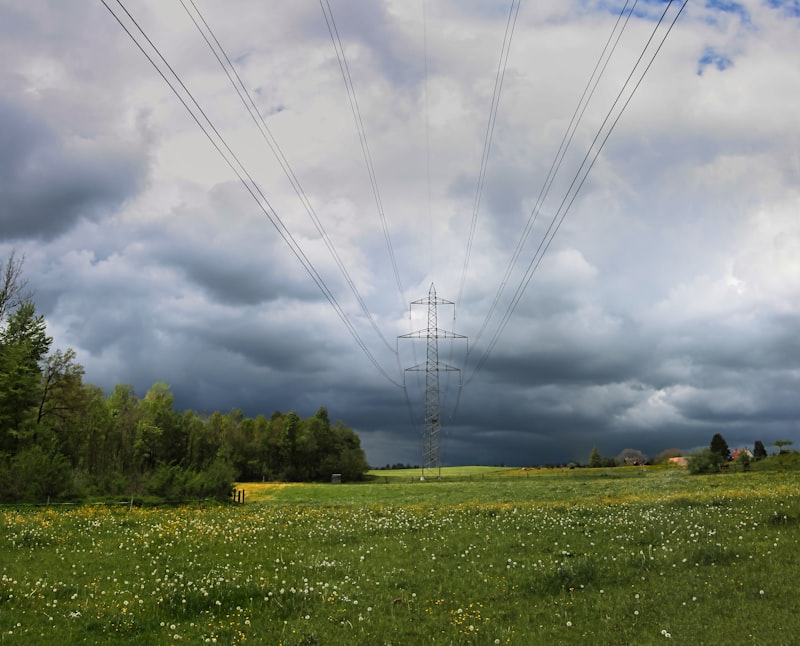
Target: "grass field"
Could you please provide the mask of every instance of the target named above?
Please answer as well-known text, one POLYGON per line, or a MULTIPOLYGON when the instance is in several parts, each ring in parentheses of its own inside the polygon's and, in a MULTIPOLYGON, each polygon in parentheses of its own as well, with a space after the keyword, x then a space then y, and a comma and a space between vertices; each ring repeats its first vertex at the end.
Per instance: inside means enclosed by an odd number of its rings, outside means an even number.
POLYGON ((621 468, 603 469, 466 472, 436 481, 377 475, 371 483, 338 485, 244 484, 247 505, 140 509, 120 505, 0 510, 0 642, 25 644, 64 643, 141 643, 388 644, 649 644, 667 641, 688 644, 794 644, 800 631, 794 577, 800 570, 800 471, 759 472, 690 476, 682 469, 621 468))

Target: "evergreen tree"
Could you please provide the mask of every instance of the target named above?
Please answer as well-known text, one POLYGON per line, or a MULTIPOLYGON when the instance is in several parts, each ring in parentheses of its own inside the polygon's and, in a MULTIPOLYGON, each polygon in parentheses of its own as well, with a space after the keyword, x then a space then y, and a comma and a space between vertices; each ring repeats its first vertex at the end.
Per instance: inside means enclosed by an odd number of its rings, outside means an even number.
POLYGON ((727 443, 721 434, 717 433, 712 438, 710 445, 710 450, 721 457, 724 461, 730 460, 730 451, 727 443))
POLYGON ((755 460, 759 460, 767 457, 767 452, 761 440, 756 440, 754 444, 753 456, 755 460))
POLYGON ((42 370, 41 363, 47 354, 53 338, 47 336, 43 315, 37 316, 33 302, 25 302, 8 316, 0 333, 0 450, 14 452, 29 440, 33 426, 36 421, 36 413, 40 399, 42 370))
POLYGON ((597 447, 593 447, 590 456, 589 463, 589 467, 594 468, 598 468, 602 466, 602 458, 599 451, 597 447))

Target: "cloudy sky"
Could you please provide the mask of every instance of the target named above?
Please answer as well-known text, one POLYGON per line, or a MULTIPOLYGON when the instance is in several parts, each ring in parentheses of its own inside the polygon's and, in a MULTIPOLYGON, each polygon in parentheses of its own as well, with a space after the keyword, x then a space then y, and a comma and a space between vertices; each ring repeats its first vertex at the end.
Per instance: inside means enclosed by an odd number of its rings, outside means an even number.
POLYGON ((264 136, 190 16, 203 25, 187 0, 126 0, 107 4, 154 59, 210 133, 217 136, 131 20, 145 31, 236 156, 240 180, 166 83, 102 2, 0 0, 0 259, 25 254, 25 273, 58 348, 74 348, 90 382, 110 390, 117 383, 132 383, 141 396, 155 380, 170 383, 179 409, 314 412, 321 405, 358 432, 370 463, 419 462, 425 374, 402 369, 425 362, 426 343, 396 337, 427 327, 427 307, 408 302, 427 298, 432 282, 439 297, 458 303, 438 309, 439 327, 469 338, 439 341, 439 361, 462 369, 460 398, 458 373, 441 373, 443 464, 532 464, 587 459, 594 445, 606 456, 633 447, 653 456, 664 449, 704 447, 720 431, 732 448, 786 438, 800 445, 800 49, 800 8, 795 0, 690 0, 634 95, 625 82, 643 50, 646 56, 631 78, 635 84, 682 3, 639 1, 599 79, 591 76, 625 3, 620 0, 529 2, 482 0, 329 0, 362 121, 357 125, 323 8, 318 2, 195 1, 255 103, 270 135, 264 136), (631 99, 573 201, 583 158, 591 161, 626 99, 631 99), (578 105, 581 117, 551 183, 547 178, 578 105), (267 143, 268 136, 287 161, 303 202, 267 143), (497 105, 490 149, 481 172, 492 106, 497 105), (498 104, 494 95, 501 60, 507 60, 498 104), (546 255, 536 252, 563 217, 546 255), (517 15, 512 40, 504 51, 509 16, 517 15), (648 49, 644 48, 665 8, 668 14, 648 49))

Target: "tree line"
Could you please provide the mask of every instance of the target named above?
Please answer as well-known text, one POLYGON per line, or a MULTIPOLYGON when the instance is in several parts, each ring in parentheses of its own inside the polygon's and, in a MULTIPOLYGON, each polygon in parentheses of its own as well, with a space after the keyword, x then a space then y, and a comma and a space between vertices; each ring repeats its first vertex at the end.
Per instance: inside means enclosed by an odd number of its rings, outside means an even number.
POLYGON ((247 418, 239 409, 207 415, 191 410, 176 412, 171 388, 163 382, 154 383, 142 398, 137 396, 131 385, 117 385, 108 396, 101 388, 83 382, 84 371, 72 349, 54 351, 43 315, 37 313, 22 275, 22 260, 12 255, 2 266, 0 281, 0 501, 9 502, 54 500, 88 496, 142 495, 168 499, 227 496, 234 481, 286 480, 291 481, 330 480, 332 473, 341 474, 343 480, 359 480, 369 468, 357 434, 340 422, 332 423, 324 406, 306 420, 292 412, 247 418))
MULTIPOLYGON (((587 466, 591 468, 610 467, 625 465, 641 465, 652 464, 656 465, 665 463, 672 458, 684 457, 691 473, 706 473, 720 470, 729 462, 736 461, 745 469, 749 468, 750 463, 759 461, 769 457, 762 440, 755 440, 752 451, 748 448, 737 449, 732 452, 723 436, 719 433, 715 433, 712 437, 708 447, 686 456, 682 450, 675 448, 665 449, 651 461, 647 455, 636 449, 625 449, 616 457, 603 457, 596 446, 592 449, 587 466)), ((793 444, 791 440, 777 440, 772 443, 778 448, 780 456, 791 452, 786 448, 793 444)))

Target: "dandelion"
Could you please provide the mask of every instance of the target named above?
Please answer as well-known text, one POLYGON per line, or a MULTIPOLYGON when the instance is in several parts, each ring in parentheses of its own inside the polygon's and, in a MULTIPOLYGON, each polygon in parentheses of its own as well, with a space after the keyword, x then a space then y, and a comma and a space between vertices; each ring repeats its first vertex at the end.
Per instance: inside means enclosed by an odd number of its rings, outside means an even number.
POLYGON ((571 621, 567 621, 566 624, 567 627, 572 627, 572 625, 573 625, 571 621))

